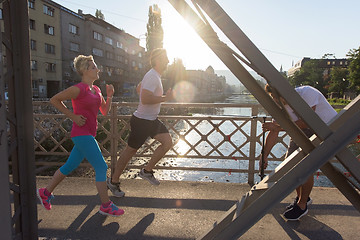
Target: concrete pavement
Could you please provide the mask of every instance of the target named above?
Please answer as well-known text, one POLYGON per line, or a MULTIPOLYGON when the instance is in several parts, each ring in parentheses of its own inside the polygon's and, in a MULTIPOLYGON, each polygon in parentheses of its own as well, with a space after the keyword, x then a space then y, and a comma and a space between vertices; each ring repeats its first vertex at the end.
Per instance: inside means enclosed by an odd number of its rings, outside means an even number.
MULTIPOLYGON (((96 189, 94 179, 67 177, 55 190, 52 210, 48 211, 38 204, 39 239, 127 239, 166 240, 195 239, 200 236, 206 231, 237 201, 251 188, 247 184, 162 181, 159 186, 152 186, 146 180, 130 179, 122 180, 121 189, 126 192, 126 197, 118 199, 114 197, 110 197, 114 203, 125 210, 125 215, 118 217, 107 217, 98 213, 100 202, 96 189)), ((299 221, 287 222, 281 215, 288 203, 293 201, 294 193, 287 197, 272 209, 256 224, 245 233, 240 239, 348 239, 358 239, 360 235, 360 214, 342 194, 335 188, 325 188, 315 187, 312 193, 313 203, 309 208, 309 213, 299 221)), ((37 177, 37 187, 45 187, 50 177, 37 177)))

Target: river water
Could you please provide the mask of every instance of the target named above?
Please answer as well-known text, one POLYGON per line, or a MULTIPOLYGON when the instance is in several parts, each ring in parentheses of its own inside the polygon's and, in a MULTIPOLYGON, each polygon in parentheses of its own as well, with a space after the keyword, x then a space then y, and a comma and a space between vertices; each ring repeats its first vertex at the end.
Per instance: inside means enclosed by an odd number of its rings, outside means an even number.
MULTIPOLYGON (((248 183, 248 175, 244 173, 218 172, 198 171, 168 170, 157 170, 155 174, 156 177, 161 180, 190 181, 220 182, 243 183, 248 183)), ((211 159, 172 158, 168 158, 166 159, 162 159, 158 164, 162 166, 190 167, 207 168, 243 169, 248 169, 248 161, 235 161, 231 160, 211 159)), ((243 108, 224 108, 222 115, 231 116, 251 116, 251 109, 243 108)), ((233 95, 226 99, 226 103, 258 103, 251 95, 233 95)), ((315 186, 322 186, 333 187, 332 183, 324 176, 316 174, 315 178, 315 186)), ((286 153, 286 147, 278 144, 272 150, 275 156, 281 156, 286 153)), ((208 129, 213 128, 210 124, 205 122, 198 125, 197 129, 202 132, 208 132, 208 129)), ((232 136, 232 140, 236 145, 241 144, 247 139, 241 135, 237 136, 232 136)), ((179 142, 174 148, 179 152, 186 152, 188 146, 179 142)), ((187 140, 197 142, 199 137, 194 131, 187 135, 187 140)), ((234 126, 229 123, 225 123, 221 125, 223 133, 227 130, 231 132, 234 126)), ((220 142, 223 137, 222 135, 213 134, 208 138, 212 138, 210 142, 220 142)), ((234 149, 222 144, 220 151, 226 155, 234 149)), ((268 170, 274 170, 281 162, 269 162, 268 170)), ((136 177, 136 174, 134 170, 130 170, 129 172, 125 172, 122 177, 136 177)), ((198 145, 197 150, 202 151, 209 151, 205 143, 204 145, 198 145)), ((135 164, 146 164, 146 160, 142 159, 138 159, 133 162, 135 164)), ((249 152, 249 144, 243 148, 241 150, 245 152, 249 152)), ((256 147, 256 155, 260 154, 261 150, 261 146, 256 147)), ((255 176, 255 182, 259 182, 260 180, 259 176, 255 176)), ((261 124, 259 124, 257 130, 261 131, 261 124)), ((285 137, 285 142, 288 143, 290 139, 285 137)), ((254 168, 258 169, 258 160, 254 168)), ((265 113, 260 113, 261 116, 265 116, 265 113)), ((247 131, 245 126, 245 131, 247 131)))

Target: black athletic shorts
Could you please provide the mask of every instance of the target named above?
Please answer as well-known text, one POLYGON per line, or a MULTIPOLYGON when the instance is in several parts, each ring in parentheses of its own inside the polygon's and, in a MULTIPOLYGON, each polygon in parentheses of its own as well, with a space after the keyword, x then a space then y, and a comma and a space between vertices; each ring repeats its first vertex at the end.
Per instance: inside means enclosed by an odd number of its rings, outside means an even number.
POLYGON ((169 132, 165 126, 161 121, 157 119, 153 120, 148 120, 139 118, 133 115, 131 116, 130 122, 131 130, 130 135, 128 139, 128 146, 133 147, 131 148, 137 149, 141 147, 148 137, 154 138, 157 134, 165 133, 169 133, 169 132))

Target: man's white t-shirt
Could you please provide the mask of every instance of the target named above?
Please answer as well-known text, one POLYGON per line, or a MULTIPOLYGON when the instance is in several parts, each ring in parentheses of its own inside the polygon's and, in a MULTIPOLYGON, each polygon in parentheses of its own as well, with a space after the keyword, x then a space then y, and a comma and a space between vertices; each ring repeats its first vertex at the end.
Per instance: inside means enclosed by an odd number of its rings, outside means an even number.
POLYGON ((139 99, 139 104, 137 109, 134 113, 134 117, 135 116, 142 119, 150 120, 154 120, 157 118, 160 111, 161 104, 160 103, 154 104, 144 104, 141 102, 141 98, 142 90, 145 89, 152 92, 155 96, 162 96, 163 94, 163 87, 161 81, 161 75, 154 69, 150 69, 145 75, 141 83, 139 99))
MULTIPOLYGON (((316 106, 315 111, 320 118, 326 123, 328 123, 333 117, 337 115, 337 113, 333 108, 328 102, 321 92, 315 88, 310 86, 303 86, 295 88, 296 91, 310 107, 312 107, 316 106)), ((299 120, 295 113, 289 106, 290 105, 286 105, 285 107, 293 121, 299 120)))

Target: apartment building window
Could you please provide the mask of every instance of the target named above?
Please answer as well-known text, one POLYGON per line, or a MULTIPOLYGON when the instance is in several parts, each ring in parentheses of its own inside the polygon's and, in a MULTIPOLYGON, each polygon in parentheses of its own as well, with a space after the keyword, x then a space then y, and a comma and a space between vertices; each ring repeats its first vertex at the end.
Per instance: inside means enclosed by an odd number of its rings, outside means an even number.
POLYGON ((93 48, 92 51, 93 54, 97 56, 103 57, 103 50, 95 48, 93 48))
POLYGON ((117 42, 117 48, 121 48, 122 50, 123 46, 121 42, 117 42))
POLYGON ((142 53, 140 51, 138 54, 139 59, 140 58, 142 57, 142 53))
POLYGON ((80 29, 76 26, 71 24, 69 24, 69 32, 73 34, 77 34, 76 35, 78 34, 78 29, 80 29))
POLYGON ((106 66, 106 72, 107 72, 109 76, 111 76, 114 70, 114 68, 112 67, 106 66))
POLYGON ((55 9, 49 6, 45 5, 43 5, 43 10, 44 14, 46 14, 50 16, 54 16, 54 13, 55 9))
POLYGON ((51 63, 47 62, 48 63, 45 63, 47 73, 48 72, 55 72, 56 70, 56 64, 55 63, 51 63))
POLYGON ((103 65, 97 65, 97 66, 101 73, 102 71, 103 73, 103 65))
POLYGON ((44 24, 44 31, 45 33, 50 35, 54 35, 54 27, 50 26, 46 24, 44 24))
POLYGON ((93 38, 97 40, 102 41, 103 37, 103 35, 95 31, 92 33, 94 33, 93 36, 93 38))
POLYGON ((28 7, 32 9, 35 9, 35 0, 28 0, 28 7))
POLYGON ((35 20, 31 19, 29 19, 29 28, 35 30, 35 20))
POLYGON ((36 50, 36 41, 32 39, 31 38, 30 44, 31 50, 36 50))
POLYGON ((4 9, 0 8, 0 19, 3 19, 3 10, 4 9))
POLYGON ((136 54, 135 50, 132 50, 132 55, 135 55, 136 54))
POLYGON ((70 50, 72 51, 79 52, 79 44, 70 42, 70 50))
POLYGON ((34 89, 38 89, 38 81, 37 80, 33 80, 32 83, 32 88, 34 89))
POLYGON ((143 66, 142 63, 139 63, 138 65, 139 69, 142 69, 143 66))
POLYGON ((105 43, 110 44, 108 45, 113 45, 113 39, 109 38, 110 37, 105 37, 105 43))
POLYGON ((112 52, 108 52, 107 50, 106 54, 106 58, 109 59, 113 59, 114 58, 114 54, 112 52))
POLYGON ((132 61, 132 67, 135 67, 136 66, 136 62, 134 61, 132 61))
POLYGON ((55 46, 50 44, 45 43, 45 52, 51 54, 55 54, 55 46))
POLYGON ((37 61, 35 60, 31 60, 31 70, 37 70, 37 61))
POLYGON ((114 74, 115 73, 117 75, 121 75, 123 71, 123 70, 119 68, 115 68, 114 74))
POLYGON ((120 55, 116 55, 116 60, 120 62, 123 62, 124 58, 124 57, 120 55))
POLYGON ((128 48, 126 46, 124 50, 126 51, 124 52, 128 52, 128 48))

